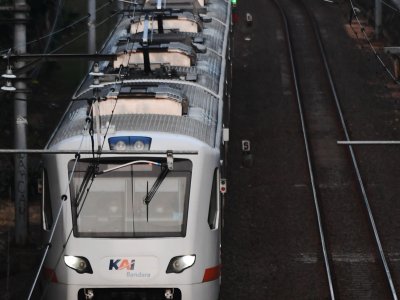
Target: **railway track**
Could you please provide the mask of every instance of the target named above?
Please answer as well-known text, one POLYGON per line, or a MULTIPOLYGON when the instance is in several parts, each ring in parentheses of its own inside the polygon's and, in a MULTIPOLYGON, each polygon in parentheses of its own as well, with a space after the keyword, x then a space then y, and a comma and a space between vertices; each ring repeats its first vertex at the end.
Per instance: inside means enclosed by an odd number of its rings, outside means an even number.
POLYGON ((317 24, 302 1, 283 0, 279 1, 273 0, 282 15, 293 81, 293 94, 297 101, 304 142, 310 181, 320 237, 322 256, 330 298, 357 299, 398 299, 387 257, 379 236, 379 229, 376 225, 354 151, 351 146, 347 149, 336 145, 336 141, 342 139, 349 140, 349 134, 329 67, 317 24))

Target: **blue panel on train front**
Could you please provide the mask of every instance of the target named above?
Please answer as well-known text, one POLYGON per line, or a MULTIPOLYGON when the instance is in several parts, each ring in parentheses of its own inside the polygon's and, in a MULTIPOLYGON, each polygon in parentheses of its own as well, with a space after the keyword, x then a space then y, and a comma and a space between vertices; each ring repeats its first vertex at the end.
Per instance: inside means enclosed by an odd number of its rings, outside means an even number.
POLYGON ((118 137, 112 137, 108 138, 109 145, 111 150, 115 150, 119 151, 130 150, 138 151, 149 150, 150 148, 151 143, 152 139, 150 137, 136 136, 120 136, 118 137))

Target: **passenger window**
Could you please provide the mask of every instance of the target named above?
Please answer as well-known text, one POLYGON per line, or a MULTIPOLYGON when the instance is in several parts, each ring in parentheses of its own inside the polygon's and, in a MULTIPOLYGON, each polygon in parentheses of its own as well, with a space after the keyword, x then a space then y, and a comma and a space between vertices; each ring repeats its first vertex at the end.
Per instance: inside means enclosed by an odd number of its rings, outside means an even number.
POLYGON ((42 217, 43 229, 46 230, 50 230, 53 224, 53 219, 51 203, 49 185, 47 173, 47 172, 44 168, 42 176, 42 217))
POLYGON ((211 230, 215 229, 218 227, 218 223, 219 203, 218 204, 219 199, 218 182, 219 178, 218 173, 218 169, 215 169, 213 179, 211 194, 210 201, 208 217, 208 223, 211 230))

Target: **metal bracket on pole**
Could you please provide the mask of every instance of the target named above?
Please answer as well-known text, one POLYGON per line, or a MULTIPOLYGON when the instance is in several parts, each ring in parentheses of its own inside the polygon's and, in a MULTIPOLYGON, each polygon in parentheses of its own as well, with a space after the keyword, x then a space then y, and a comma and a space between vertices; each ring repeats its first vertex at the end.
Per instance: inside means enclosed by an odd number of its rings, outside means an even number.
POLYGON ((397 53, 397 55, 400 54, 400 47, 384 47, 384 51, 385 53, 394 54, 396 55, 397 53))
POLYGON ((23 5, 13 6, 0 6, 0 12, 24 12, 28 13, 30 10, 30 6, 26 4, 21 4, 23 5))

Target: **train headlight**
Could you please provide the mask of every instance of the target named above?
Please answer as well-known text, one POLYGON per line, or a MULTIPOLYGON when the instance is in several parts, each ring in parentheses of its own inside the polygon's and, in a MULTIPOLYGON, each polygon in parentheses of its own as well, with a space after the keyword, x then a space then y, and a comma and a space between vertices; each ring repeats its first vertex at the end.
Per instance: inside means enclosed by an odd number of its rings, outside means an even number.
POLYGON ((152 139, 150 137, 138 136, 118 136, 116 137, 112 137, 108 138, 109 145, 111 150, 121 151, 128 150, 141 151, 150 149, 152 139))
POLYGON ((87 258, 79 256, 64 256, 64 261, 66 265, 77 272, 81 274, 86 273, 93 274, 93 272, 90 264, 87 258))
POLYGON ((187 255, 183 256, 179 256, 172 258, 167 268, 166 273, 180 273, 184 271, 185 269, 189 268, 194 265, 196 259, 196 255, 187 255))
POLYGON ((115 144, 114 149, 115 150, 121 151, 126 150, 127 146, 125 142, 123 141, 119 141, 115 144))
POLYGON ((146 145, 142 142, 144 141, 139 140, 137 141, 133 144, 133 149, 136 150, 144 150, 145 146, 146 145))

